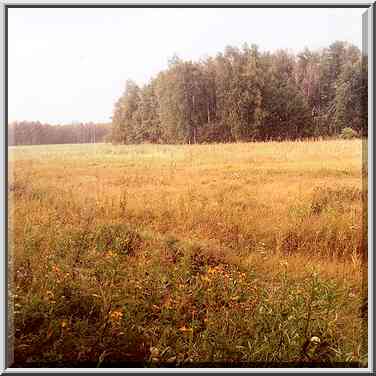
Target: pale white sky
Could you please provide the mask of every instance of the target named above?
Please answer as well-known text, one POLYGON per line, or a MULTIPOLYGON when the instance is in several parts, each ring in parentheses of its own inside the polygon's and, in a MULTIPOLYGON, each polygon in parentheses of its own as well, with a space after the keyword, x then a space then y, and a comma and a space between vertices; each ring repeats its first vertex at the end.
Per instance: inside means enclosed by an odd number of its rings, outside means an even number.
POLYGON ((306 46, 313 49, 326 47, 335 40, 346 40, 361 48, 362 30, 362 15, 366 9, 204 9, 35 9, 9 8, 8 13, 9 27, 8 31, 9 65, 9 120, 37 120, 54 124, 76 121, 89 122, 109 121, 115 102, 123 92, 125 81, 130 78, 141 84, 146 83, 150 78, 167 67, 167 61, 175 52, 183 59, 197 60, 207 55, 214 56, 228 45, 241 46, 244 42, 257 44, 262 51, 284 48, 299 52, 306 46))

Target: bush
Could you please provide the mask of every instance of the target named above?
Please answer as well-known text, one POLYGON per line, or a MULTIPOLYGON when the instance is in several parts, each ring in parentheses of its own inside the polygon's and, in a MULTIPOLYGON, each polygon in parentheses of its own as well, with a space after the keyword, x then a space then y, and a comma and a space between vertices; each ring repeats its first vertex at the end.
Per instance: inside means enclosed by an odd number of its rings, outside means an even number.
POLYGON ((356 131, 349 127, 347 127, 343 129, 341 133, 341 138, 346 139, 352 139, 358 137, 358 133, 356 131))
POLYGON ((98 250, 105 251, 112 250, 120 254, 127 255, 133 255, 138 248, 141 243, 141 238, 138 233, 134 230, 130 229, 127 225, 123 224, 107 224, 99 226, 96 235, 96 247, 98 250))
POLYGON ((338 210, 347 208, 348 207, 343 205, 346 203, 348 204, 353 202, 362 200, 362 190, 357 188, 343 187, 339 187, 335 189, 328 187, 318 187, 314 189, 311 205, 311 212, 314 214, 320 214, 324 210, 329 207, 334 207, 338 210))

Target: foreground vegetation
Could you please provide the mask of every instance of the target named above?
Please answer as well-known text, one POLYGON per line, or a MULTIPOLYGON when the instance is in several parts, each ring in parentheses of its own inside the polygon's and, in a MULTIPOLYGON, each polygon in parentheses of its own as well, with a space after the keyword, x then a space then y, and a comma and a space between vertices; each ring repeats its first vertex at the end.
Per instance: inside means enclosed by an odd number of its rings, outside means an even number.
POLYGON ((11 300, 13 307, 14 367, 79 367, 168 366, 177 367, 208 366, 255 367, 310 366, 363 367, 367 365, 366 267, 362 199, 362 145, 360 140, 338 141, 176 146, 156 145, 117 146, 99 145, 32 146, 10 148, 9 211, 10 272, 14 278, 11 282, 11 300))

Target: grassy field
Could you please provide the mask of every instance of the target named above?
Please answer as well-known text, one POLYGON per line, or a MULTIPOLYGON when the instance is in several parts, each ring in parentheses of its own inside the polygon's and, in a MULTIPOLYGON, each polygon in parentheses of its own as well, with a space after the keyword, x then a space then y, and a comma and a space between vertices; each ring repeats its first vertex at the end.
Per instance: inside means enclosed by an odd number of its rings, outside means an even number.
POLYGON ((300 366, 367 366, 366 260, 363 237, 362 172, 362 141, 336 141, 174 146, 164 145, 115 146, 106 144, 9 147, 9 240, 12 302, 14 309, 14 366, 87 367, 139 366, 150 367, 236 366, 253 367, 300 366))

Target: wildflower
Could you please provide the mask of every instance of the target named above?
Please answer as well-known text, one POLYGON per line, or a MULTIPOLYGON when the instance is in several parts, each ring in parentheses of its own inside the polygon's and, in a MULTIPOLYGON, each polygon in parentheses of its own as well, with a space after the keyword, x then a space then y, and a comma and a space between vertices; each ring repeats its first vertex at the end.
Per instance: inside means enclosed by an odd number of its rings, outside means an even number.
POLYGON ((179 328, 180 331, 185 332, 189 331, 193 331, 193 329, 192 328, 188 328, 185 326, 181 326, 183 327, 179 328))
POLYGON ((321 341, 319 337, 315 336, 313 336, 312 338, 311 336, 310 342, 312 342, 314 344, 319 344, 321 341))
POLYGON ((209 266, 208 272, 209 274, 213 274, 217 271, 216 268, 210 267, 209 266))
POLYGON ((123 312, 122 311, 118 309, 119 310, 115 310, 111 311, 109 315, 111 320, 114 321, 120 321, 123 316, 123 312))
POLYGON ((110 258, 114 256, 114 253, 110 250, 109 250, 106 255, 109 259, 110 258))
POLYGON ((203 276, 202 279, 203 281, 210 282, 210 278, 206 276, 203 276))
POLYGON ((52 266, 52 271, 56 273, 59 273, 60 271, 59 267, 55 265, 52 266))

